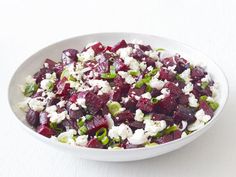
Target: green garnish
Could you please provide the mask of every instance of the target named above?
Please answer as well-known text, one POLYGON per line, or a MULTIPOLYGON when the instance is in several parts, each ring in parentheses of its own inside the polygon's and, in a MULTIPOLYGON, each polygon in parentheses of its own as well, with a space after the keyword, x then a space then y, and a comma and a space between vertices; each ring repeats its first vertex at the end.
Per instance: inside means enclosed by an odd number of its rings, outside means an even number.
POLYGON ((150 120, 152 118, 152 114, 148 114, 146 115, 145 115, 143 119, 146 120, 150 120))
POLYGON ((140 80, 137 82, 136 81, 135 87, 137 88, 141 88, 144 84, 143 80, 142 79, 140 80))
POLYGON ((154 50, 158 51, 165 51, 165 49, 163 48, 158 48, 154 50))
POLYGON ((88 130, 86 126, 84 124, 83 126, 79 128, 80 135, 85 135, 86 134, 88 130))
POLYGON ((177 76, 175 76, 178 81, 185 82, 185 80, 181 78, 182 77, 178 74, 175 75, 177 76))
POLYGON ((158 99, 156 98, 152 98, 151 101, 151 103, 155 104, 158 103, 158 99))
POLYGON ((114 101, 112 102, 111 102, 107 104, 109 111, 112 115, 112 116, 116 116, 119 112, 120 113, 121 106, 120 103, 119 103, 115 101, 114 101))
POLYGON ((52 91, 54 87, 54 83, 51 81, 49 81, 47 85, 47 91, 52 91))
POLYGON ((128 73, 132 76, 136 76, 140 75, 140 72, 138 71, 133 70, 129 70, 128 73))
POLYGON ((57 132, 55 133, 59 133, 58 134, 63 132, 63 129, 58 127, 57 123, 55 122, 50 122, 49 127, 55 131, 57 132))
POLYGON ((58 138, 58 141, 62 143, 67 143, 68 139, 68 137, 67 136, 63 136, 63 137, 58 138))
POLYGON ((146 92, 151 92, 153 90, 151 86, 148 84, 146 86, 146 92))
POLYGON ((77 125, 78 127, 82 127, 84 124, 84 120, 81 118, 77 120, 77 125))
POLYGON ((87 121, 88 119, 88 121, 93 119, 93 116, 89 114, 88 113, 85 117, 87 121))
POLYGON ((145 77, 151 77, 155 75, 156 75, 159 70, 159 68, 156 68, 150 71, 146 74, 145 73, 145 77))
POLYGON ((109 140, 109 139, 106 135, 101 141, 102 144, 104 145, 108 144, 109 140))
POLYGON ((174 125, 170 127, 165 129, 163 132, 165 133, 163 134, 169 134, 179 129, 178 128, 178 127, 174 125))
POLYGON ((107 129, 106 128, 102 128, 98 130, 95 135, 96 135, 97 138, 100 142, 107 134, 107 129))
POLYGON ((106 79, 113 79, 118 75, 115 73, 102 73, 101 76, 101 78, 106 79))
POLYGON ((206 101, 207 100, 207 96, 205 95, 202 96, 198 99, 201 101, 206 101))
POLYGON ((219 103, 215 102, 209 102, 209 105, 214 111, 217 110, 218 106, 219 108, 219 103))
POLYGON ((23 94, 28 97, 33 95, 37 90, 38 89, 38 85, 35 83, 27 83, 24 88, 24 90, 23 94))
POLYGON ((69 78, 70 74, 68 70, 66 69, 65 68, 61 74, 60 79, 63 79, 64 77, 69 78))
POLYGON ((74 81, 76 81, 76 77, 75 79, 71 74, 68 78, 68 80, 76 82, 74 81))
POLYGON ((206 89, 208 86, 208 82, 202 82, 201 84, 201 88, 204 89, 206 89))
POLYGON ((110 66, 110 73, 116 73, 115 70, 116 72, 115 67, 115 66, 110 66))

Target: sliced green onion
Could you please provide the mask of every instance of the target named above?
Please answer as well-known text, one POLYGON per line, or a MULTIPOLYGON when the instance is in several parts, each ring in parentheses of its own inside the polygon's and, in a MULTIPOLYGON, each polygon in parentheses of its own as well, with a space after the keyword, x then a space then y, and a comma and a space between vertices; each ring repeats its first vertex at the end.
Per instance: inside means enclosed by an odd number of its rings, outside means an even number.
POLYGON ((63 131, 63 129, 58 127, 57 123, 55 122, 50 122, 49 127, 55 131, 57 132, 55 133, 62 133, 63 131))
POLYGON ((86 134, 88 130, 86 126, 84 124, 83 126, 79 128, 80 135, 85 135, 86 134))
POLYGON ((113 142, 114 140, 117 144, 118 143, 122 140, 121 139, 120 137, 116 138, 113 138, 113 142))
POLYGON ((77 120, 77 125, 78 127, 82 127, 84 124, 84 120, 81 118, 77 120))
POLYGON ((113 115, 111 116, 115 116, 119 113, 120 113, 121 106, 120 103, 114 101, 109 103, 108 102, 107 106, 109 110, 109 112, 113 115))
POLYGON ((218 106, 219 108, 219 103, 215 102, 209 102, 209 105, 214 111, 217 110, 218 106))
POLYGON ((118 75, 115 73, 102 73, 101 76, 101 78, 106 79, 113 79, 118 75))
POLYGON ((101 141, 102 144, 104 145, 108 144, 109 140, 109 139, 106 135, 101 141))
POLYGON ((152 143, 148 143, 144 146, 147 147, 153 147, 158 145, 158 144, 154 142, 152 143))
POLYGON ((141 88, 144 84, 143 80, 138 80, 140 81, 136 82, 135 87, 137 88, 141 88))
POLYGON ((165 51, 165 49, 163 48, 158 48, 154 50, 158 51, 165 51))
POLYGON ((68 139, 68 137, 67 136, 63 136, 63 137, 58 138, 58 141, 62 143, 67 143, 68 139))
POLYGON ((156 75, 159 70, 159 68, 156 68, 152 70, 146 74, 145 73, 145 77, 151 77, 155 75, 156 75))
POLYGON ((202 96, 198 99, 201 101, 206 101, 207 100, 207 96, 205 95, 202 96))
POLYGON ((163 131, 165 135, 166 134, 169 134, 179 129, 178 128, 178 127, 174 125, 168 128, 163 131))
POLYGON ((27 83, 24 88, 24 93, 23 94, 28 97, 33 95, 37 90, 38 89, 38 85, 35 83, 27 83))
POLYGON ((70 74, 68 70, 66 69, 65 68, 61 74, 60 79, 63 79, 64 77, 69 78, 70 74))
POLYGON ((74 81, 76 81, 76 77, 75 79, 71 74, 68 78, 68 80, 76 82, 74 81))
POLYGON ((178 74, 175 75, 177 76, 175 76, 178 81, 185 82, 185 80, 181 78, 182 77, 178 74))
POLYGON ((92 120, 93 118, 93 116, 89 114, 88 114, 85 116, 86 120, 92 120))
POLYGON ((128 73, 133 76, 137 76, 141 74, 139 73, 141 72, 133 70, 129 70, 128 73))
POLYGON ((193 65, 190 65, 190 70, 191 70, 195 67, 193 65))
POLYGON ((162 137, 164 133, 163 132, 159 132, 154 136, 157 138, 158 138, 162 137))
POLYGON ((156 98, 152 98, 151 101, 151 103, 155 104, 158 103, 158 99, 156 98))
POLYGON ((151 86, 148 84, 146 86, 146 92, 151 92, 153 90, 151 86))
POLYGON ((203 82, 202 81, 201 86, 202 89, 206 89, 208 85, 208 82, 203 82))
POLYGON ((54 83, 51 81, 49 81, 47 85, 47 89, 48 87, 47 91, 52 91, 54 87, 54 83))
POLYGON ((95 135, 96 135, 97 139, 100 141, 102 141, 103 138, 106 137, 107 133, 107 129, 106 128, 102 128, 98 130, 95 135))

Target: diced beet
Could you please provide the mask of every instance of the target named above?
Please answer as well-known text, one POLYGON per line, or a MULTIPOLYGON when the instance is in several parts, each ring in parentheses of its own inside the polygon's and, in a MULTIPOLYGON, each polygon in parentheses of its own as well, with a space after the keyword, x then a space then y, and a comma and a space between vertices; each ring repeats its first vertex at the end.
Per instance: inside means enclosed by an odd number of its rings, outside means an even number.
POLYGON ((201 88, 201 86, 199 86, 196 84, 194 84, 192 93, 194 94, 197 99, 199 99, 200 96, 204 95, 208 96, 212 96, 212 92, 209 87, 208 87, 204 89, 201 88))
POLYGON ((30 108, 26 115, 26 119, 29 124, 34 127, 37 127, 39 124, 39 112, 35 111, 31 109, 30 108))
POLYGON ((60 78, 61 74, 63 70, 63 64, 62 63, 58 63, 54 66, 53 70, 56 74, 57 78, 60 78))
POLYGON ((140 61, 142 61, 143 58, 148 56, 140 49, 134 49, 133 53, 131 54, 131 58, 132 57, 140 61))
POLYGON ((98 96, 103 100, 103 105, 104 105, 109 101, 110 97, 110 95, 105 93, 101 95, 98 96))
POLYGON ((97 148, 102 149, 103 147, 103 145, 95 138, 92 139, 88 141, 90 142, 87 143, 87 147, 90 148, 97 148))
POLYGON ((128 110, 126 110, 122 112, 117 115, 118 116, 114 118, 114 120, 115 124, 119 124, 127 122, 131 122, 134 121, 134 116, 132 112, 128 110))
POLYGON ((79 94, 76 93, 72 94, 72 95, 69 99, 70 102, 75 103, 78 97, 78 95, 79 94))
POLYGON ((86 121, 86 126, 88 130, 88 134, 91 136, 95 135, 95 134, 99 129, 104 128, 108 128, 108 124, 107 120, 103 117, 99 115, 97 115, 93 117, 93 119, 87 122, 86 121))
POLYGON ((177 97, 181 94, 182 94, 182 90, 172 82, 167 82, 164 86, 164 87, 169 89, 170 90, 170 94, 172 94, 177 97))
POLYGON ((48 114, 47 112, 40 112, 39 117, 39 123, 42 125, 49 125, 49 121, 50 123, 49 119, 48 114))
POLYGON ((189 101, 189 99, 188 101, 189 96, 184 94, 180 94, 178 98, 177 99, 177 103, 183 105, 188 105, 189 101))
POLYGON ((182 72, 190 67, 190 65, 187 61, 187 60, 184 59, 179 57, 175 57, 176 65, 175 71, 177 71, 177 73, 182 73, 182 72))
POLYGON ((61 127, 62 125, 63 129, 67 130, 65 129, 73 129, 77 130, 78 128, 76 119, 64 119, 61 123, 61 127))
POLYGON ((152 116, 152 120, 158 121, 163 120, 165 120, 167 125, 167 126, 171 126, 175 123, 174 122, 173 118, 164 114, 158 114, 154 113, 152 116))
POLYGON ((206 114, 212 117, 213 117, 214 113, 214 112, 211 108, 207 103, 206 101, 200 101, 199 105, 199 109, 203 109, 205 113, 206 114))
POLYGON ((194 115, 194 110, 188 107, 182 105, 178 105, 177 108, 177 109, 174 113, 173 118, 175 123, 177 124, 181 122, 183 120, 188 122, 189 123, 193 123, 196 119, 194 115))
POLYGON ((150 45, 145 45, 139 44, 139 48, 145 52, 145 51, 149 51, 152 50, 152 49, 150 45))
POLYGON ((146 62, 147 66, 150 66, 155 67, 155 60, 154 59, 149 57, 145 57, 144 60, 146 62))
POLYGON ((162 59, 162 62, 165 67, 174 66, 176 63, 173 57, 170 57, 162 59))
POLYGON ((125 40, 123 40, 121 41, 112 47, 111 51, 114 52, 116 52, 118 49, 127 47, 127 44, 125 40))
POLYGON ((191 72, 191 78, 194 80, 199 80, 205 76, 205 72, 203 68, 198 66, 196 67, 194 67, 191 72))
POLYGON ((146 88, 142 87, 140 88, 130 88, 128 94, 130 97, 137 96, 141 96, 143 93, 144 95, 145 89, 146 88))
POLYGON ((173 140, 175 140, 181 138, 182 132, 179 130, 177 130, 173 132, 173 140))
POLYGON ((165 98, 158 102, 158 107, 157 105, 158 110, 162 113, 164 113, 168 115, 171 115, 172 113, 175 109, 177 105, 175 98, 171 95, 170 95, 166 97, 165 98))
POLYGON ((128 123, 128 126, 134 131, 137 129, 144 129, 144 125, 143 122, 137 121, 132 121, 134 122, 128 123))
POLYGON ((154 107, 154 106, 149 99, 145 98, 140 98, 138 101, 137 105, 135 106, 138 108, 143 111, 148 112, 152 112, 152 111, 154 107))
POLYGON ((165 135, 157 139, 156 142, 159 144, 161 144, 169 142, 173 140, 173 135, 171 134, 167 134, 169 135, 165 135))
POLYGON ((67 78, 65 77, 59 81, 56 87, 57 87, 57 91, 56 94, 60 96, 64 96, 68 94, 68 90, 70 89, 70 85, 71 84, 67 83, 66 84, 67 78))
POLYGON ((130 85, 125 83, 124 79, 122 78, 120 77, 122 76, 117 76, 113 81, 115 86, 120 88, 121 90, 122 95, 126 95, 128 92, 130 88, 130 85))
POLYGON ((33 75, 33 77, 36 81, 37 85, 38 84, 45 78, 45 74, 48 73, 49 73, 51 72, 47 69, 49 68, 41 68, 38 72, 33 75))
POLYGON ((96 68, 96 70, 99 74, 104 73, 109 73, 110 69, 109 61, 107 60, 103 60, 101 63, 100 61, 96 68))
POLYGON ((47 106, 50 106, 55 105, 61 100, 57 98, 52 98, 47 101, 47 106))
POLYGON ((128 66, 124 64, 124 61, 120 58, 116 58, 114 61, 113 65, 114 65, 116 71, 126 71, 130 68, 128 66))
POLYGON ((67 49, 62 52, 62 57, 61 57, 63 64, 67 65, 68 64, 75 62, 78 60, 77 53, 78 55, 78 50, 74 49, 67 49))
POLYGON ((50 70, 51 70, 55 67, 56 63, 56 62, 50 59, 47 59, 44 61, 45 65, 46 63, 48 67, 46 67, 50 70))
POLYGON ((122 93, 121 94, 121 89, 118 87, 116 87, 111 95, 111 100, 116 101, 121 101, 122 93))
POLYGON ((106 46, 103 52, 110 51, 111 51, 112 47, 110 46, 106 46))
POLYGON ((159 90, 155 88, 153 88, 151 92, 151 96, 154 97, 158 97, 156 96, 160 95, 160 90, 159 90))
POLYGON ((77 97, 80 98, 85 98, 87 93, 89 92, 87 91, 82 91, 78 93, 77 97))
POLYGON ((124 106, 127 110, 128 109, 133 112, 137 111, 136 110, 136 106, 138 101, 133 97, 130 97, 128 101, 124 103, 124 106))
POLYGON ((139 148, 144 147, 143 143, 142 145, 136 145, 128 143, 124 145, 126 146, 123 148, 128 149, 139 148))
POLYGON ((89 112, 89 113, 94 115, 95 114, 104 106, 104 101, 97 95, 92 92, 88 92, 85 97, 86 101, 86 105, 89 112))
POLYGON ((172 72, 166 69, 161 68, 160 72, 160 76, 158 77, 162 80, 173 81, 175 80, 175 74, 172 72))
POLYGON ((78 119, 83 116, 83 111, 81 109, 77 110, 73 110, 69 109, 69 115, 71 119, 78 119))
POLYGON ((38 92, 37 92, 31 97, 33 98, 42 97, 42 93, 44 92, 40 91, 38 92))
POLYGON ((95 60, 89 60, 85 62, 84 65, 85 69, 87 67, 93 68, 92 69, 96 68, 94 67, 97 66, 97 61, 95 60))
POLYGON ((104 46, 99 42, 95 44, 90 47, 94 50, 95 55, 96 55, 104 50, 104 46))
POLYGON ((37 127, 37 133, 38 133, 44 136, 49 138, 53 135, 55 134, 54 131, 47 126, 45 125, 41 125, 37 127))

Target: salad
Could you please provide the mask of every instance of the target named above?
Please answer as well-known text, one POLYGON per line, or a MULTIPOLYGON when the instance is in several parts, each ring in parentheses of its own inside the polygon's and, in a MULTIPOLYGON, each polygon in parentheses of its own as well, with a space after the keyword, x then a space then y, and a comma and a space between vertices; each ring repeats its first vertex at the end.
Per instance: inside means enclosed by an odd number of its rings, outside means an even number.
POLYGON ((27 76, 24 85, 20 88, 26 99, 19 103, 19 108, 26 112, 26 120, 31 127, 38 133, 59 142, 73 145, 91 148, 114 149, 124 149, 146 147, 154 146, 172 141, 184 137, 201 128, 210 121, 219 105, 217 102, 217 85, 206 71, 206 67, 199 65, 194 65, 180 55, 161 48, 155 49, 138 41, 127 43, 124 39, 113 46, 106 46, 99 42, 90 43, 80 52, 76 49, 68 49, 63 51, 59 63, 47 58, 40 70, 31 76, 27 76))

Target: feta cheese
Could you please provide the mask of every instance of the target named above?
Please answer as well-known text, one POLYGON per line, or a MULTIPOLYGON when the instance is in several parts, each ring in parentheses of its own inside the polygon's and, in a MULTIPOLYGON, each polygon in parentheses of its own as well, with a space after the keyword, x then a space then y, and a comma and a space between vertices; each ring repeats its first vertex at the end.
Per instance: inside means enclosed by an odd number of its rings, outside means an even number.
POLYGON ((199 106, 198 101, 195 97, 194 94, 190 93, 189 96, 188 101, 189 99, 189 106, 194 107, 198 107, 199 106))
POLYGON ((58 101, 57 106, 59 106, 61 108, 65 107, 66 101, 63 100, 59 102, 58 101))
POLYGON ((188 124, 187 121, 182 121, 184 120, 181 121, 182 127, 180 130, 181 131, 185 130, 188 124))
POLYGON ((181 138, 183 138, 187 136, 186 132, 184 132, 181 134, 181 138))
POLYGON ((172 72, 175 73, 177 72, 175 71, 176 65, 172 65, 174 66, 169 66, 167 69, 172 72))
POLYGON ((135 117, 133 118, 137 121, 141 121, 140 122, 144 120, 144 113, 139 109, 137 109, 135 113, 135 117))
POLYGON ((133 49, 130 47, 125 47, 127 48, 122 48, 118 49, 116 53, 119 55, 120 55, 120 57, 124 59, 126 57, 130 56, 131 52, 132 54, 133 49))
POLYGON ((86 109, 87 107, 85 103, 86 103, 86 102, 85 98, 78 98, 77 100, 77 104, 81 106, 81 107, 86 109))
POLYGON ((89 80, 89 85, 93 87, 98 86, 96 87, 100 88, 101 94, 105 93, 109 93, 111 90, 111 86, 110 88, 109 82, 102 80, 89 80))
POLYGON ((147 65, 145 61, 144 61, 140 63, 139 66, 142 71, 144 71, 147 67, 147 65))
POLYGON ((210 76, 209 75, 208 73, 206 76, 205 74, 205 77, 200 80, 203 82, 208 82, 208 84, 211 80, 210 76))
POLYGON ((75 103, 74 103, 70 105, 70 109, 75 111, 80 109, 79 108, 75 103))
POLYGON ((48 63, 44 63, 44 66, 45 68, 49 68, 49 64, 48 63))
POLYGON ((193 84, 190 82, 186 84, 186 85, 182 90, 186 95, 190 94, 190 93, 193 89, 193 84))
POLYGON ((165 50, 163 51, 159 51, 160 55, 160 59, 168 58, 173 57, 177 54, 171 51, 165 50))
POLYGON ((218 96, 218 83, 214 83, 214 85, 212 86, 210 86, 210 91, 211 89, 212 93, 213 98, 218 96))
POLYGON ((145 129, 146 135, 150 136, 154 136, 159 132, 165 129, 166 127, 166 121, 163 120, 159 121, 155 121, 148 119, 144 121, 145 125, 145 129))
POLYGON ((138 145, 146 143, 148 141, 147 136, 146 134, 145 136, 145 133, 143 129, 137 129, 132 136, 128 138, 128 140, 131 144, 138 145))
POLYGON ((153 88, 157 88, 155 89, 161 90, 163 87, 165 83, 163 81, 159 80, 155 77, 153 77, 150 81, 150 86, 153 88))
POLYGON ((92 48, 88 48, 87 51, 81 53, 76 56, 78 56, 78 60, 82 62, 84 62, 90 60, 94 60, 94 57, 95 53, 93 49, 92 48))
POLYGON ((50 113, 55 112, 56 112, 57 108, 55 105, 51 105, 53 106, 46 107, 46 112, 50 114, 50 113))
POLYGON ((133 84, 135 81, 135 80, 128 72, 120 71, 118 73, 124 80, 125 78, 125 82, 129 84, 133 84))
POLYGON ((201 120, 196 120, 195 122, 187 126, 189 127, 187 129, 190 131, 194 131, 202 128, 203 126, 204 128, 204 122, 200 121, 201 120))
POLYGON ((41 97, 36 97, 38 98, 33 98, 29 100, 29 106, 32 110, 40 112, 41 111, 45 108, 46 103, 45 99, 41 97))
POLYGON ((116 139, 120 137, 121 137, 122 140, 124 140, 132 136, 132 132, 131 128, 127 125, 123 123, 121 125, 117 126, 111 126, 113 127, 109 130, 108 135, 110 138, 114 138, 116 139))
POLYGON ((54 112, 51 113, 47 116, 50 117, 50 122, 54 123, 58 123, 57 124, 62 122, 60 121, 63 121, 67 116, 67 111, 64 111, 60 113, 54 112))
POLYGON ((151 92, 147 92, 143 94, 140 96, 143 98, 151 99, 152 97, 150 93, 151 92))
POLYGON ((50 87, 52 83, 49 79, 45 79, 41 81, 40 86, 43 90, 49 90, 49 86, 50 87))
POLYGON ((86 146, 88 142, 88 135, 81 135, 77 137, 76 140, 76 144, 80 146, 86 146))
POLYGON ((153 70, 153 68, 154 67, 150 66, 146 69, 149 71, 153 70))
POLYGON ((114 126, 114 122, 112 118, 110 113, 109 113, 103 117, 107 118, 106 119, 108 123, 108 128, 110 129, 114 126))
POLYGON ((211 118, 211 116, 205 114, 204 110, 202 109, 198 110, 195 114, 195 117, 200 121, 204 122, 204 123, 208 122, 211 118))
POLYGON ((179 75, 185 82, 185 83, 189 83, 191 79, 190 73, 191 75, 191 71, 189 68, 184 71, 179 75))
POLYGON ((69 129, 68 131, 60 133, 57 138, 59 142, 70 144, 74 145, 75 143, 74 138, 73 140, 73 136, 77 134, 76 130, 72 129, 69 129))

